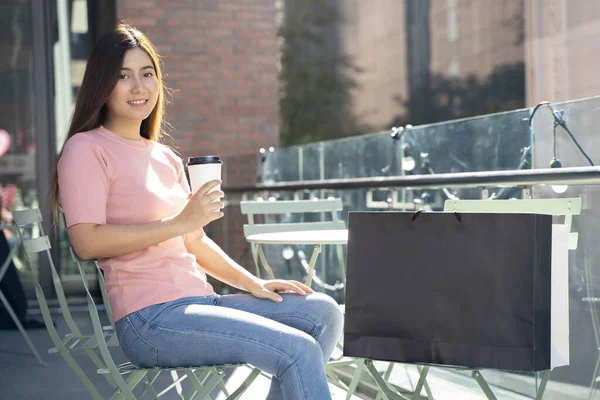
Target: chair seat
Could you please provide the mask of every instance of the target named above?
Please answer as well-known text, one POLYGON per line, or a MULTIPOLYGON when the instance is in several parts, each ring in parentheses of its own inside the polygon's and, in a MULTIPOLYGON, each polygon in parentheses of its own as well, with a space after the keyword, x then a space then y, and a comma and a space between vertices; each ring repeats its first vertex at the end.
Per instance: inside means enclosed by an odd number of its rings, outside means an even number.
MULTIPOLYGON (((197 367, 199 366, 191 367, 158 367, 144 368, 136 366, 130 362, 126 362, 117 366, 118 370, 122 375, 133 372, 141 371, 152 372, 179 371, 188 369, 194 372, 196 371, 208 369, 216 369, 219 374, 223 374, 225 369, 235 368, 239 367, 246 366, 252 369, 255 368, 248 364, 234 364, 212 365, 197 367)), ((110 372, 107 368, 97 369, 97 374, 110 374, 110 372)))
MULTIPOLYGON (((68 351, 76 350, 81 349, 94 349, 98 347, 97 338, 93 335, 82 335, 80 336, 72 334, 66 334, 62 340, 62 343, 67 350, 68 351)), ((106 332, 104 336, 108 346, 111 347, 115 347, 119 346, 118 338, 115 332, 106 332)), ((60 349, 53 347, 48 350, 48 353, 52 354, 59 353, 60 349)))

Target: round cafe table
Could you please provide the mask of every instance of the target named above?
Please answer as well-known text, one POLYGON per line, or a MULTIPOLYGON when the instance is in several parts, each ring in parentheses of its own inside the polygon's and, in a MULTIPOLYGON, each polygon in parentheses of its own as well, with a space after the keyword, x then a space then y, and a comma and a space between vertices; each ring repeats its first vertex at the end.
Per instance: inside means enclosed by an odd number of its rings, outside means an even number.
POLYGON ((309 245, 314 245, 314 249, 307 268, 307 276, 305 284, 309 287, 315 274, 314 268, 322 245, 336 245, 347 244, 348 238, 348 229, 340 229, 338 230, 315 230, 297 231, 275 232, 257 234, 249 235, 246 239, 255 246, 257 247, 259 257, 263 266, 271 279, 275 278, 271 267, 267 261, 262 246, 266 244, 309 245))

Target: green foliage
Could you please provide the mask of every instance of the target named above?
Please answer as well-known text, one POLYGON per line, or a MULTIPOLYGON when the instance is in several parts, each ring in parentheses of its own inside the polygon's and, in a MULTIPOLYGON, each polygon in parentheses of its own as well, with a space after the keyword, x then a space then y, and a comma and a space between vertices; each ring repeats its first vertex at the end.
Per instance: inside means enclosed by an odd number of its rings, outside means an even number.
POLYGON ((352 90, 358 87, 353 75, 360 71, 347 55, 342 54, 341 45, 337 41, 343 18, 335 2, 330 0, 304 0, 300 2, 293 0, 287 4, 293 9, 286 11, 286 16, 278 33, 282 44, 281 53, 280 90, 281 142, 283 146, 302 144, 354 135, 363 132, 352 112, 352 90))
POLYGON ((411 98, 407 99, 396 97, 396 101, 403 107, 404 112, 396 117, 391 121, 390 126, 402 126, 407 124, 418 125, 445 121, 517 109, 525 106, 525 70, 524 63, 497 66, 491 74, 484 79, 479 79, 474 76, 468 76, 464 78, 449 78, 438 74, 431 77, 428 82, 416 90, 411 98))

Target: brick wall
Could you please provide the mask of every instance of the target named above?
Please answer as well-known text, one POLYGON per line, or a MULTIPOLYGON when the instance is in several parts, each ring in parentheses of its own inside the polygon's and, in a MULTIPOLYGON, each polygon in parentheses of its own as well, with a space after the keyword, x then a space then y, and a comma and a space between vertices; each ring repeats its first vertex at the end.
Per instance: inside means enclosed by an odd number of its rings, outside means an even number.
MULTIPOLYGON (((260 147, 279 146, 278 90, 276 48, 275 2, 271 0, 203 0, 188 1, 170 0, 117 0, 117 18, 122 18, 147 34, 163 57, 166 86, 174 90, 172 105, 167 108, 167 119, 175 129, 170 132, 183 159, 195 155, 219 154, 224 160, 224 186, 255 183, 258 151, 260 147)), ((253 270, 251 258, 242 256, 249 248, 242 235, 241 225, 244 221, 236 207, 227 207, 227 218, 206 228, 209 235, 244 266, 253 270)))

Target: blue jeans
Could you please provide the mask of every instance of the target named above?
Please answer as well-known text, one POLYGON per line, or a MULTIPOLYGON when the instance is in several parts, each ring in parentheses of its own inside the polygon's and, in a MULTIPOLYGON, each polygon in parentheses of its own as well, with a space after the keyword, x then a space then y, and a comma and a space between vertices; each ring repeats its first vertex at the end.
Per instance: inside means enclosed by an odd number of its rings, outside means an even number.
POLYGON ((342 333, 343 317, 339 306, 332 298, 319 292, 302 296, 295 294, 282 294, 283 302, 279 303, 245 294, 185 298, 150 306, 121 318, 115 325, 122 350, 132 363, 141 367, 183 367, 235 363, 247 363, 257 367, 273 376, 267 400, 326 400, 331 398, 324 367, 342 333))

